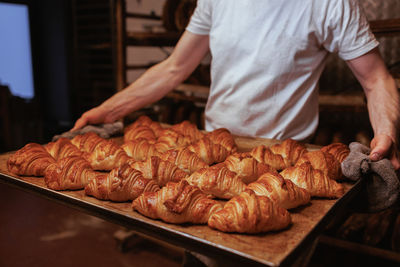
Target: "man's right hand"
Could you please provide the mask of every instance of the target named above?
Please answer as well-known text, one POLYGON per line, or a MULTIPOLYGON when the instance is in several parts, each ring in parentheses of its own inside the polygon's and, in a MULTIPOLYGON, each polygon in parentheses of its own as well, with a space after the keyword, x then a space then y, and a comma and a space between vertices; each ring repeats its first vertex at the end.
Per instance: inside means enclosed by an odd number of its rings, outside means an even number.
POLYGON ((89 110, 82 114, 82 116, 76 121, 74 127, 69 131, 75 131, 87 125, 92 124, 108 123, 112 121, 107 121, 106 115, 101 107, 96 107, 94 108, 89 110))

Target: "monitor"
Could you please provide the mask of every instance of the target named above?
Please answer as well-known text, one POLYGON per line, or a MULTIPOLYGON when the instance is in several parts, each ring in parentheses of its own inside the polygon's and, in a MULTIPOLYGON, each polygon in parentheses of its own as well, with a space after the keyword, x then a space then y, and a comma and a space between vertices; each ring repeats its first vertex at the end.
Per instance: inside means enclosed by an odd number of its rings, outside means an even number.
POLYGON ((0 84, 8 86, 12 94, 23 98, 30 99, 34 97, 34 84, 32 58, 30 30, 29 13, 29 9, 27 4, 17 3, 12 3, 0 2, 0 84))

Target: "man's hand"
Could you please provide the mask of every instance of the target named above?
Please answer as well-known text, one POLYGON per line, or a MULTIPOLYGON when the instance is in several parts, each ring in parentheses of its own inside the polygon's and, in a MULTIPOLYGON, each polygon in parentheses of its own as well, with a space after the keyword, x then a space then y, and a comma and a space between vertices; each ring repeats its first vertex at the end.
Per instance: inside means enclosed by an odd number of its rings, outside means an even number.
POLYGON ((107 115, 104 111, 101 106, 98 106, 83 113, 81 117, 76 121, 74 126, 71 130, 71 131, 75 131, 89 124, 93 124, 108 123, 113 122, 111 119, 106 116, 107 115))
POLYGON ((379 134, 373 138, 370 145, 372 150, 371 149, 370 158, 372 161, 376 161, 386 157, 390 160, 393 166, 396 170, 400 170, 400 162, 396 144, 393 142, 392 138, 387 135, 383 134, 379 134))

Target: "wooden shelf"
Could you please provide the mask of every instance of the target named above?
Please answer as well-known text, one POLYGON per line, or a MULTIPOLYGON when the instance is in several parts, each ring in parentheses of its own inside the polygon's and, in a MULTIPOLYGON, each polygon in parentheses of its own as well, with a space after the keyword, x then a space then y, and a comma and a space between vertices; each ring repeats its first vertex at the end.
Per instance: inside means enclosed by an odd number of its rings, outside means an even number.
MULTIPOLYGON (((366 107, 366 101, 363 92, 359 92, 361 93, 347 95, 343 94, 338 95, 320 94, 319 97, 319 105, 322 107, 329 107, 346 108, 346 107, 355 109, 364 110, 366 107)), ((172 97, 176 97, 180 99, 200 101, 201 102, 206 102, 208 97, 210 87, 206 86, 187 84, 180 84, 167 96, 172 97)))
POLYGON ((206 104, 209 93, 209 87, 205 86, 188 84, 180 84, 172 91, 165 96, 168 98, 170 98, 178 100, 190 101, 194 103, 197 103, 206 104))
POLYGON ((389 19, 385 20, 374 20, 369 22, 372 31, 375 35, 380 36, 395 35, 399 35, 400 33, 400 19, 389 19))
POLYGON ((126 35, 126 45, 131 46, 175 46, 180 37, 181 33, 175 32, 162 32, 158 33, 140 32, 127 32, 126 35))
POLYGON ((161 17, 153 13, 149 14, 143 14, 131 12, 126 12, 125 14, 126 18, 133 18, 138 19, 136 18, 143 19, 147 19, 156 20, 158 21, 162 19, 161 17))
POLYGON ((320 105, 331 106, 339 106, 346 107, 344 106, 355 107, 364 107, 366 106, 366 102, 365 97, 363 93, 358 93, 360 94, 354 94, 348 95, 342 94, 336 95, 320 94, 319 97, 319 103, 320 105))

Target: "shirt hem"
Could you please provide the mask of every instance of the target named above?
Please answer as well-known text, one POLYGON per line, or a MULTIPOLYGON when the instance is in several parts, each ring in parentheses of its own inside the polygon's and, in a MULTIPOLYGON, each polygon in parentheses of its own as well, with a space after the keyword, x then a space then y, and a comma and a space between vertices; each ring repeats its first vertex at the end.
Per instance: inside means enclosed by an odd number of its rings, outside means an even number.
POLYGON ((201 35, 209 35, 209 31, 206 30, 194 29, 191 27, 187 27, 186 30, 194 34, 201 35))
POLYGON ((351 60, 359 57, 367 53, 373 49, 379 46, 379 42, 375 40, 372 41, 365 45, 361 48, 348 52, 343 53, 339 53, 339 57, 344 60, 351 60))

